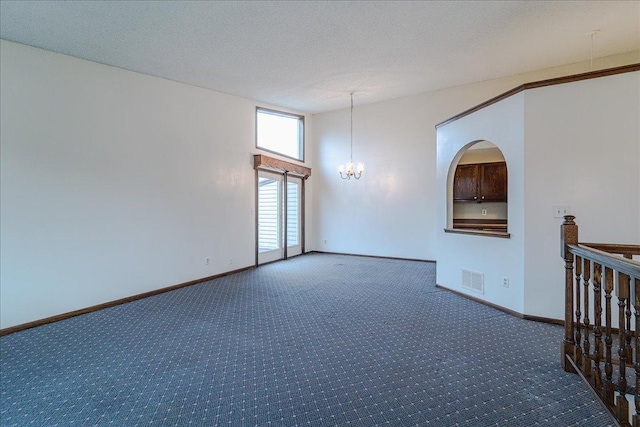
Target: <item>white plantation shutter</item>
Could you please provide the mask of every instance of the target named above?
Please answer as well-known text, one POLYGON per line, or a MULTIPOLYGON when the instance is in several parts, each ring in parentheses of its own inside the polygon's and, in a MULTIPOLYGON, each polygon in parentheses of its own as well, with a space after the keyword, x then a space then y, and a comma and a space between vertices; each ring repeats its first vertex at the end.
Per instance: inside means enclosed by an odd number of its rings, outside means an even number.
POLYGON ((259 215, 258 222, 259 228, 258 232, 259 240, 259 251, 267 251, 279 248, 278 240, 278 236, 280 228, 278 220, 279 207, 278 204, 278 196, 279 182, 271 179, 260 178, 258 196, 259 210, 258 208, 259 215))
POLYGON ((300 217, 299 208, 300 186, 297 182, 287 182, 287 246, 294 246, 300 244, 299 233, 299 225, 300 217))

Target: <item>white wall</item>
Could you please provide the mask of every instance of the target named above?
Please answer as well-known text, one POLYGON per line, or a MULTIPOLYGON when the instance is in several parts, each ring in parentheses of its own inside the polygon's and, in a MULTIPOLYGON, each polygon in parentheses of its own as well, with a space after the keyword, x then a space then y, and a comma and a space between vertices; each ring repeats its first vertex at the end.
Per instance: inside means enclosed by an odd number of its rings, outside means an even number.
MULTIPOLYGON (((0 328, 4 328, 254 264, 254 176, 251 153, 256 153, 254 135, 255 109, 257 102, 44 51, 1 40, 0 48, 1 222, 0 328), (205 265, 205 257, 211 257, 211 265, 205 265)), ((312 119, 307 116, 307 165, 313 164, 312 119)), ((313 197, 308 191, 309 209, 313 197)))
MULTIPOLYGON (((0 329, 253 264, 254 250, 254 178, 251 162, 254 145, 254 111, 257 102, 1 41, 0 82, 1 195, 0 212, 0 329), (204 265, 205 256, 213 259, 210 266, 204 265)), ((366 162, 365 176, 359 181, 341 181, 335 169, 348 159, 349 109, 307 117, 306 164, 314 169, 307 183, 307 249, 429 259, 437 259, 436 163, 435 124, 461 111, 524 82, 589 70, 583 63, 442 90, 366 106, 356 105, 354 113, 354 160, 366 162)), ((596 69, 640 61, 639 51, 596 61, 596 69)))
MULTIPOLYGON (((359 181, 342 181, 337 172, 337 166, 349 160, 349 109, 314 115, 315 166, 314 175, 314 209, 315 219, 311 227, 315 239, 309 241, 309 249, 337 252, 414 258, 435 260, 438 256, 436 245, 437 224, 436 215, 436 124, 501 93, 527 82, 589 71, 589 63, 585 62, 475 83, 364 106, 358 105, 358 91, 354 95, 354 162, 365 162, 365 174, 359 181)), ((640 61, 640 51, 594 60, 594 69, 607 68, 640 61)), ((345 108, 349 103, 348 88, 344 89, 345 108)))
POLYGON ((345 110, 314 116, 314 125, 320 132, 314 137, 321 139, 317 155, 322 161, 316 163, 315 188, 316 233, 317 238, 315 249, 323 251, 428 259, 434 254, 431 223, 435 220, 434 205, 429 202, 435 198, 434 187, 429 185, 435 178, 435 146, 428 143, 428 137, 432 130, 422 124, 421 116, 429 115, 418 96, 393 102, 368 105, 354 110, 354 162, 364 162, 366 171, 360 180, 342 180, 337 171, 338 165, 349 161, 349 111, 345 110))
POLYGON ((437 284, 479 298, 521 313, 524 307, 524 216, 524 94, 520 93, 507 99, 439 128, 437 132, 437 257, 437 284), (508 230, 510 238, 506 238, 461 234, 445 233, 444 229, 450 225, 452 205, 451 196, 455 167, 467 146, 477 140, 488 140, 501 150, 507 163, 508 177, 508 230), (485 284, 484 294, 474 293, 461 286, 462 269, 483 273, 485 284), (510 288, 503 287, 502 277, 510 277, 510 288), (495 124, 498 117, 500 126, 495 124))
POLYGON ((508 219, 508 203, 502 202, 484 202, 480 203, 458 202, 453 202, 453 217, 457 219, 508 219), (487 211, 485 215, 482 214, 483 211, 487 211))
POLYGON ((561 219, 553 218, 552 209, 554 205, 570 205, 579 227, 579 241, 587 242, 640 244, 640 198, 637 190, 640 186, 640 136, 638 125, 640 118, 640 72, 636 72, 530 90, 525 93, 525 211, 526 218, 525 242, 525 313, 562 319, 564 307, 562 293, 564 268, 559 253, 559 234, 561 219))
POLYGON ((501 152, 497 147, 489 148, 477 148, 475 147, 481 144, 490 144, 486 141, 479 143, 472 146, 466 151, 460 159, 459 164, 489 163, 494 162, 504 162, 504 157, 501 152))
POLYGON ((461 288, 460 269, 464 268, 485 273, 487 289, 482 299, 524 314, 559 319, 564 318, 564 269, 560 254, 560 219, 553 217, 553 205, 571 206, 580 228, 580 242, 593 242, 638 244, 640 240, 640 224, 637 220, 640 202, 636 192, 640 182, 640 136, 637 123, 640 118, 640 72, 619 75, 529 90, 497 103, 438 129, 438 218, 440 225, 446 224, 450 202, 446 190, 451 188, 451 165, 462 147, 476 139, 488 139, 503 151, 508 166, 509 192, 509 240, 485 237, 440 233, 438 241, 438 283, 446 287, 472 294, 461 288), (502 288, 500 276, 510 278, 510 288, 502 288))

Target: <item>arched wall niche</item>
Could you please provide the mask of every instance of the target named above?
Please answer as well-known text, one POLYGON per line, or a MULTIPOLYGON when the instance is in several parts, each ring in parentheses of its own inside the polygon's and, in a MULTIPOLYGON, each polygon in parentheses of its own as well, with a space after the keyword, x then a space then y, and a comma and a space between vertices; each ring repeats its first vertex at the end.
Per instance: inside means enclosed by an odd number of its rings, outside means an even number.
POLYGON ((447 228, 460 231, 478 232, 507 233, 508 228, 507 171, 506 159, 499 147, 490 141, 479 139, 470 142, 461 148, 454 157, 449 168, 447 180, 447 228))

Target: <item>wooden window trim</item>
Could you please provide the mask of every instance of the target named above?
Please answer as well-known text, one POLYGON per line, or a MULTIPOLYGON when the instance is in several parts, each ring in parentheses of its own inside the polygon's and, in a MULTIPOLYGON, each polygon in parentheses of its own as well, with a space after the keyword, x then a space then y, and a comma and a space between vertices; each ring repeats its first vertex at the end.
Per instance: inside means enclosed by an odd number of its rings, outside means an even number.
POLYGON ((481 230, 461 229, 445 228, 443 232, 448 233, 474 235, 488 237, 505 238, 510 240, 510 233, 505 232, 489 231, 481 230))
POLYGON ((258 169, 275 172, 283 174, 286 173, 306 179, 310 177, 312 169, 305 166, 300 165, 283 160, 278 159, 260 154, 254 155, 254 169, 258 170, 258 169))

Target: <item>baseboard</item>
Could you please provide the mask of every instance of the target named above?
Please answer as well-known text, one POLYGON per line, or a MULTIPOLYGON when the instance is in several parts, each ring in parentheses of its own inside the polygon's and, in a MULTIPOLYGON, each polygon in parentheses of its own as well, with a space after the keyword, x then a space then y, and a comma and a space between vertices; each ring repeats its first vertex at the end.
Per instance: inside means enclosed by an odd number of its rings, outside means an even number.
POLYGON ((527 320, 539 322, 564 326, 565 324, 564 320, 537 316, 527 315, 522 315, 523 320, 527 320))
POLYGON ((324 254, 339 255, 352 256, 372 258, 383 259, 397 260, 406 261, 416 261, 421 262, 436 263, 436 261, 432 260, 412 258, 395 257, 387 256, 370 255, 362 254, 346 253, 338 252, 333 252, 313 250, 306 252, 306 254, 313 253, 324 254))
POLYGON ((194 285, 255 268, 256 267, 252 265, 247 267, 242 268, 178 284, 131 296, 73 311, 18 325, 2 329, 0 329, 0 337, 13 333, 66 319, 126 303, 168 292, 182 288, 194 285))
MULTIPOLYGON (((186 287, 256 268, 252 265, 246 267, 178 284, 108 302, 85 308, 49 317, 2 329, 0 329, 0 337, 13 333, 77 316, 145 298, 186 287)), ((476 302, 506 313, 521 319, 553 324, 564 326, 564 320, 536 316, 526 315, 455 290, 444 287, 436 284, 436 288, 450 292, 476 302)), ((369 255, 332 252, 316 251, 309 251, 304 254, 309 254, 313 253, 364 257, 371 258, 424 262, 435 263, 436 261, 430 260, 369 255)))
POLYGON ((508 314, 521 319, 539 322, 559 325, 564 326, 564 320, 543 317, 537 316, 526 315, 490 302, 481 299, 467 294, 462 292, 458 291, 436 284, 436 288, 447 291, 492 308, 508 314))

